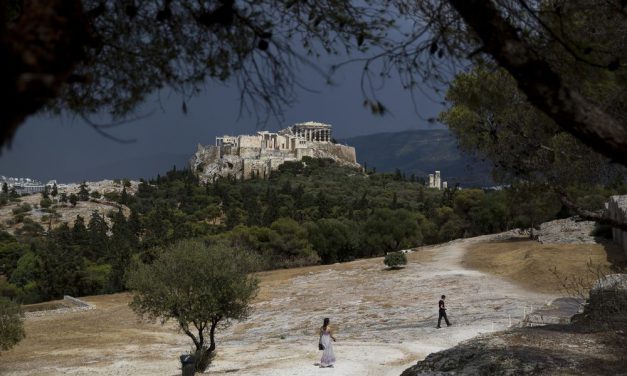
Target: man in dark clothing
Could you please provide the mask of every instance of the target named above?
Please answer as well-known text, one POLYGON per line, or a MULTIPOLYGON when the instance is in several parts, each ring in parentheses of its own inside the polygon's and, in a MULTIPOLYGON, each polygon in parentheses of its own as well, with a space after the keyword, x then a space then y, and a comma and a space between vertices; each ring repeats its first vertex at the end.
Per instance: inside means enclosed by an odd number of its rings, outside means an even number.
POLYGON ((441 295, 441 301, 440 299, 438 304, 439 306, 439 315, 437 328, 441 328, 440 323, 441 323, 441 319, 444 318, 445 322, 446 322, 447 326, 451 326, 446 314, 445 299, 445 295, 441 295))

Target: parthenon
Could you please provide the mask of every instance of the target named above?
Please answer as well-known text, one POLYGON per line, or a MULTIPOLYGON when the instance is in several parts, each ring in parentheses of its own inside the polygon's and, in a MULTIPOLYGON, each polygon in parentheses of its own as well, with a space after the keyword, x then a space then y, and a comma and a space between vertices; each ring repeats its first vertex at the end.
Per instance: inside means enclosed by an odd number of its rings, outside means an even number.
POLYGON ((305 139, 306 141, 317 142, 331 142, 331 125, 326 124, 322 123, 312 122, 306 122, 304 123, 298 123, 289 128, 294 135, 301 138, 305 139))

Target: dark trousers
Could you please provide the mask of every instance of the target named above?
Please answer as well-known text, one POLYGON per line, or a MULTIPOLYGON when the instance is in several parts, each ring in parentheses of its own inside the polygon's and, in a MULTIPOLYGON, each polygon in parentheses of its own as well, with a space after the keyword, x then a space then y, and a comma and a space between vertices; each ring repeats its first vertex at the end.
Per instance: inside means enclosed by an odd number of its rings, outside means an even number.
POLYGON ((446 323, 446 324, 450 326, 451 325, 448 319, 446 314, 446 310, 444 309, 439 309, 438 327, 440 327, 440 324, 443 317, 446 323))

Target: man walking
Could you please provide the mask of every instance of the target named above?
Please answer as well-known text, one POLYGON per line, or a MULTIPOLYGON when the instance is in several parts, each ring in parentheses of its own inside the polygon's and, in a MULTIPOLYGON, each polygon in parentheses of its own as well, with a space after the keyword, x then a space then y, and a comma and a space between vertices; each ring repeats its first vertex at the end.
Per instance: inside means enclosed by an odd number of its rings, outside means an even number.
POLYGON ((445 295, 441 295, 441 301, 440 299, 438 304, 439 306, 439 315, 437 328, 441 328, 440 324, 442 319, 443 317, 445 321, 447 325, 447 326, 451 326, 451 324, 448 319, 446 314, 445 299, 445 295))

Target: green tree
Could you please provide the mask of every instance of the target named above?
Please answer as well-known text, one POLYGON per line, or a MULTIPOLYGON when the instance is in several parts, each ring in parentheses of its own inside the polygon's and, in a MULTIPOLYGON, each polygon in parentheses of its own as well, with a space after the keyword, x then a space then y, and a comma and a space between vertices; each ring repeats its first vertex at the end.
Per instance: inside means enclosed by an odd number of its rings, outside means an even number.
POLYGON ((364 232, 366 242, 372 255, 380 254, 387 252, 397 251, 403 248, 414 247, 420 245, 422 241, 422 235, 418 226, 416 218, 407 209, 391 210, 386 208, 384 209, 378 209, 370 216, 365 224, 364 232))
POLYGON ((58 188, 56 183, 56 181, 53 185, 51 192, 51 196, 54 198, 58 195, 58 188))
POLYGON ((45 197, 40 200, 40 207, 44 209, 50 208, 52 204, 52 202, 50 198, 45 197))
POLYGON ((0 273, 9 276, 11 275, 17 266, 18 261, 25 251, 26 246, 18 241, 14 236, 4 231, 0 231, 0 273))
POLYGON ((110 286, 113 291, 121 291, 124 287, 124 278, 130 263, 132 253, 134 244, 134 237, 125 217, 120 208, 113 216, 112 220, 110 250, 110 254, 106 256, 111 267, 110 280, 110 286))
POLYGON ((357 249, 359 245, 351 228, 343 222, 337 219, 328 218, 319 220, 315 222, 310 222, 306 225, 309 241, 320 257, 322 263, 327 264, 349 260, 355 257, 357 249))
POLYGON ((269 229, 273 230, 270 240, 270 246, 273 252, 273 259, 281 266, 292 266, 309 265, 317 262, 319 259, 308 240, 307 230, 301 226, 294 220, 290 218, 281 218, 272 223, 269 229))
MULTIPOLYGON (((77 215, 74 222, 72 229, 72 237, 73 243, 79 247, 79 248, 84 249, 88 245, 89 241, 89 235, 87 229, 85 225, 85 221, 83 217, 79 215, 77 215)), ((86 250, 85 250, 80 253, 85 255, 86 250)))
POLYGON ((19 305, 4 297, 0 297, 0 350, 5 351, 9 350, 25 337, 25 333, 23 325, 22 313, 19 305))
POLYGON ((18 286, 23 287, 36 279, 37 268, 38 262, 37 257, 35 253, 35 249, 33 245, 31 245, 31 249, 27 251, 18 259, 15 270, 11 274, 10 281, 18 286))
POLYGON ((69 201, 72 206, 75 207, 78 201, 78 196, 75 194, 73 193, 69 195, 69 201))
POLYGON ((84 181, 80 184, 79 189, 79 191, 77 195, 77 197, 79 201, 88 201, 89 199, 89 192, 87 183, 84 181))
POLYGON ((88 241, 87 252, 84 256, 93 261, 101 261, 107 259, 109 251, 109 239, 107 234, 109 230, 109 228, 103 216, 96 209, 91 213, 91 217, 87 227, 88 233, 88 241))
POLYGON ((131 198, 127 192, 126 187, 127 186, 123 186, 120 196, 119 202, 123 205, 128 205, 130 202, 130 198, 131 198))
POLYGON ((154 319, 160 319, 163 323, 173 319, 185 334, 190 337, 200 358, 197 367, 199 371, 204 371, 210 358, 216 349, 215 332, 219 325, 226 325, 231 320, 242 320, 248 316, 250 309, 250 303, 258 291, 258 280, 249 274, 256 266, 255 258, 241 250, 218 245, 208 246, 198 241, 184 240, 165 249, 151 265, 141 264, 129 272, 128 285, 135 295, 130 305, 137 314, 154 319))
POLYGON ((84 261, 80 254, 78 254, 68 241, 71 237, 69 228, 55 229, 49 238, 36 247, 36 259, 37 263, 35 280, 41 295, 44 300, 57 299, 65 295, 81 295, 84 282, 84 261))
POLYGON ((47 199, 49 198, 49 194, 50 190, 49 186, 46 185, 41 193, 42 195, 42 199, 47 199))

